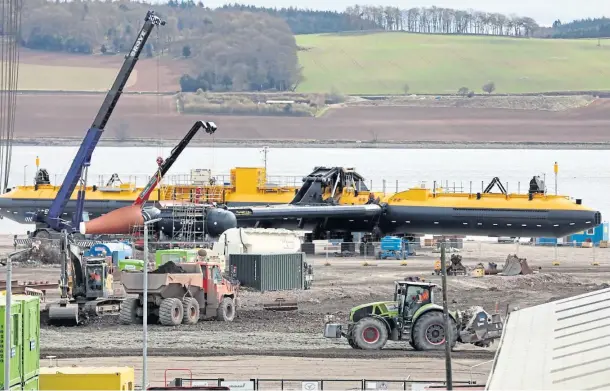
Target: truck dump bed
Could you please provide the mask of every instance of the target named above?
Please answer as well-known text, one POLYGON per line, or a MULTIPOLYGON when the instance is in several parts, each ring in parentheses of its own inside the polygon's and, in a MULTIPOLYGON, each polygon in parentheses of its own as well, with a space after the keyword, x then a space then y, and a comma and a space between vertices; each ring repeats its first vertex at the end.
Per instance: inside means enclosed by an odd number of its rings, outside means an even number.
MULTIPOLYGON (((184 291, 188 289, 193 293, 203 289, 203 273, 200 265, 192 263, 179 264, 185 273, 167 273, 163 274, 147 273, 148 289, 149 294, 156 294, 166 298, 182 296, 184 291)), ((123 272, 121 276, 121 281, 127 294, 139 294, 143 292, 143 272, 123 272)))

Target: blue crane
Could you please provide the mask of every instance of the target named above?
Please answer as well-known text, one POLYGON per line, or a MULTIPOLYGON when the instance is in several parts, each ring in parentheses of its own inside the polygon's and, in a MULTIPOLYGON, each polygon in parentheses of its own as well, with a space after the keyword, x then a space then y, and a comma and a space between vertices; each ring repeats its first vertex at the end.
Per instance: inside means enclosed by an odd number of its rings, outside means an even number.
POLYGON ((87 174, 93 152, 118 101, 145 44, 155 26, 162 26, 166 24, 151 9, 146 15, 145 21, 130 51, 126 56, 123 64, 111 88, 108 92, 91 126, 85 136, 55 199, 52 203, 47 215, 37 217, 37 223, 43 223, 43 227, 38 227, 34 236, 50 236, 50 230, 59 231, 65 229, 71 233, 77 231, 83 215, 85 196, 85 188, 87 180, 87 174), (78 184, 80 184, 77 196, 76 208, 71 222, 62 219, 61 217, 66 206, 78 184))

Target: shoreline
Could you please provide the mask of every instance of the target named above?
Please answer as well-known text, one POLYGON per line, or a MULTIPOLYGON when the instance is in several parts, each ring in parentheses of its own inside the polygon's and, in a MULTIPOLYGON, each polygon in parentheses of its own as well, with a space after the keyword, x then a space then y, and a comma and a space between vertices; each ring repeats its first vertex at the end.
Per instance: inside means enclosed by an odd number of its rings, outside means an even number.
MULTIPOLYGON (((526 141, 504 142, 461 142, 439 141, 382 141, 384 142, 333 140, 276 140, 216 140, 212 142, 200 140, 191 140, 189 147, 222 148, 256 148, 266 146, 274 148, 328 148, 351 149, 516 149, 559 150, 610 150, 610 142, 591 142, 569 143, 526 141)), ((98 147, 123 147, 127 148, 140 147, 173 147, 179 143, 180 139, 144 139, 140 138, 123 140, 113 139, 103 139, 98 142, 98 147)), ((64 146, 79 146, 83 140, 79 138, 21 138, 13 140, 13 146, 49 146, 53 147, 64 146)))

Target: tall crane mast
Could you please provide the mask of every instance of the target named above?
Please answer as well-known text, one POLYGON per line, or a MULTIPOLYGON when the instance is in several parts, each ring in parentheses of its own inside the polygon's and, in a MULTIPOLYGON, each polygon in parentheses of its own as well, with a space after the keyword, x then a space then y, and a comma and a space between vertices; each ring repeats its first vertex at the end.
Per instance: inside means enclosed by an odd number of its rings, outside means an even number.
POLYGON ((45 220, 49 227, 56 231, 65 229, 71 232, 77 231, 83 214, 88 169, 90 165, 92 154, 119 99, 144 46, 155 26, 162 26, 166 24, 151 9, 146 15, 145 21, 131 49, 127 55, 117 76, 90 128, 87 132, 55 199, 52 203, 45 220), (77 197, 76 208, 71 223, 60 218, 78 183, 80 185, 77 197))

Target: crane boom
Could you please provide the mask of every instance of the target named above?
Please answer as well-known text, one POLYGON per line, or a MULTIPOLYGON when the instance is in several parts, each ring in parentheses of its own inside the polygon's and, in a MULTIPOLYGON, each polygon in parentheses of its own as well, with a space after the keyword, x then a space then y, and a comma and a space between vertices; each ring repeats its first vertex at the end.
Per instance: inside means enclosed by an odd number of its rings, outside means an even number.
POLYGON ((214 122, 197 121, 191 128, 185 136, 172 150, 169 157, 160 165, 156 175, 152 176, 149 182, 138 196, 133 205, 142 205, 146 202, 157 185, 172 166, 179 156, 199 130, 199 129, 204 128, 206 133, 212 134, 218 129, 214 122))
POLYGON ((46 222, 51 228, 57 231, 66 228, 73 232, 77 229, 82 218, 88 169, 93 152, 116 105, 145 44, 155 26, 166 25, 151 9, 146 13, 145 21, 130 51, 126 56, 122 66, 111 88, 108 92, 90 128, 84 138, 55 199, 50 207, 46 222), (71 225, 60 218, 79 181, 80 185, 77 197, 76 209, 73 216, 71 225))

